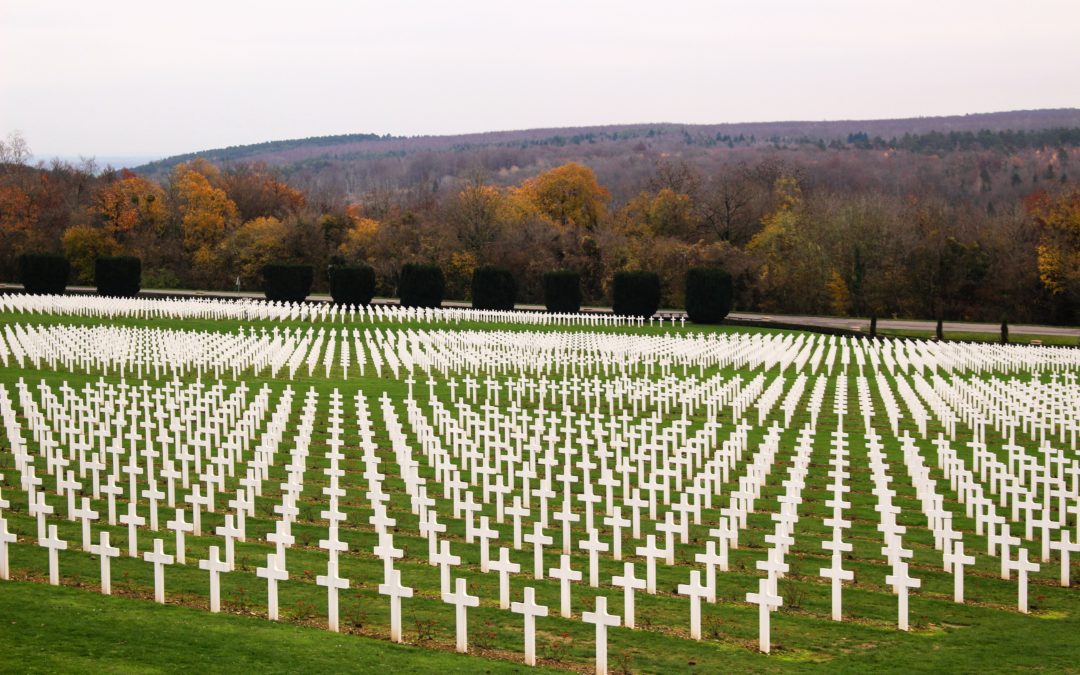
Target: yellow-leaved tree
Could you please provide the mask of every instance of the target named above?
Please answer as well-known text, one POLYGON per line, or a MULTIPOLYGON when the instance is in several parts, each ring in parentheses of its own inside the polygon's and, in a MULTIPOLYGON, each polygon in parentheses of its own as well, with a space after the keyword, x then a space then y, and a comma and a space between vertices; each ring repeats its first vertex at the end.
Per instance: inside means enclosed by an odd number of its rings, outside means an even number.
POLYGON ((222 269, 217 260, 218 249, 238 219, 237 207, 222 188, 215 185, 220 179, 220 174, 216 168, 201 159, 177 166, 172 173, 171 184, 180 220, 180 226, 184 245, 192 260, 192 272, 195 282, 201 284, 220 284, 227 281, 235 270, 222 269))
POLYGON ((1042 192, 1028 200, 1028 207, 1040 228, 1040 237, 1037 249, 1037 259, 1040 278, 1045 287, 1055 296, 1063 296, 1073 302, 1080 302, 1080 189, 1059 195, 1055 198, 1042 192))
POLYGON ((258 217, 248 221, 229 234, 225 242, 220 247, 219 264, 232 275, 239 278, 241 287, 249 289, 259 288, 262 280, 261 271, 266 264, 284 259, 287 248, 288 227, 275 217, 258 217))
POLYGON ((71 265, 75 283, 92 284, 94 280, 96 261, 98 257, 118 255, 123 249, 113 235, 103 228, 86 225, 79 225, 66 229, 63 235, 63 245, 65 254, 71 265))
POLYGON ((747 251, 760 257, 759 284, 762 294, 762 305, 773 310, 787 310, 798 308, 825 311, 829 306, 828 291, 830 270, 825 263, 825 255, 821 243, 808 233, 805 223, 806 215, 800 186, 794 177, 785 175, 777 179, 774 188, 775 209, 762 219, 762 229, 748 242, 747 251))

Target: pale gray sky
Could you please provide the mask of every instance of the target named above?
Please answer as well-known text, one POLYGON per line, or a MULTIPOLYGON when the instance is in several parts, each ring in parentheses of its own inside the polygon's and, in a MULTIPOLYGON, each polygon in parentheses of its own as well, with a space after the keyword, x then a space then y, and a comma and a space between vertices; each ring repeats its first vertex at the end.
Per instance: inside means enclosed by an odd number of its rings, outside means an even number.
POLYGON ((1080 0, 722 0, 522 1, 180 0, 0 0, 0 135, 19 128, 37 155, 162 155, 269 140, 341 133, 439 134, 537 127, 667 121, 694 123, 808 119, 883 118, 1056 107, 1080 107, 1080 0))

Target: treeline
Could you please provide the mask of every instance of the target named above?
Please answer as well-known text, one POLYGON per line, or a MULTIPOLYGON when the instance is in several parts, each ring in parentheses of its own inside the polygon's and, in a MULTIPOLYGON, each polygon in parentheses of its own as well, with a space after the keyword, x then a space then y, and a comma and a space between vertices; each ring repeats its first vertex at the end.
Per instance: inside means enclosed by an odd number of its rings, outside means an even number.
POLYGON ((509 269, 519 302, 542 303, 545 273, 561 269, 577 272, 584 304, 611 304, 618 272, 642 270, 658 274, 661 306, 683 307, 687 269, 720 266, 732 273, 735 307, 769 312, 988 320, 1074 322, 1080 299, 1080 204, 1068 148, 1032 148, 1023 153, 955 152, 939 157, 899 151, 856 150, 759 154, 734 151, 682 157, 649 152, 603 155, 530 171, 493 171, 468 152, 399 158, 394 181, 369 166, 365 176, 338 176, 348 187, 324 173, 281 172, 260 164, 219 167, 199 158, 178 165, 160 179, 61 163, 30 167, 10 139, 0 150, 0 276, 14 281, 20 253, 61 252, 70 260, 74 282, 93 283, 97 258, 132 255, 142 260, 143 287, 260 290, 264 266, 273 263, 312 265, 314 291, 328 290, 330 266, 370 264, 379 296, 397 296, 406 264, 435 265, 443 272, 445 298, 470 299, 475 270, 489 265, 509 269))

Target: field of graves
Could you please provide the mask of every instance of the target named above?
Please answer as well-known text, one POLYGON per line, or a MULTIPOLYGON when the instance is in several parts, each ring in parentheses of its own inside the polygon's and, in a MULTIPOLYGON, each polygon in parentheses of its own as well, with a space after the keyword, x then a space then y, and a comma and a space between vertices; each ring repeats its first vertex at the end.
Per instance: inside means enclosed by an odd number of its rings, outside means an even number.
POLYGON ((529 665, 555 670, 627 672, 809 670, 1074 670, 1079 659, 1080 601, 1071 585, 1080 556, 1080 349, 904 340, 873 341, 776 330, 739 330, 614 317, 383 308, 354 311, 263 303, 0 296, 0 636, 5 670, 305 669, 520 670, 529 665))

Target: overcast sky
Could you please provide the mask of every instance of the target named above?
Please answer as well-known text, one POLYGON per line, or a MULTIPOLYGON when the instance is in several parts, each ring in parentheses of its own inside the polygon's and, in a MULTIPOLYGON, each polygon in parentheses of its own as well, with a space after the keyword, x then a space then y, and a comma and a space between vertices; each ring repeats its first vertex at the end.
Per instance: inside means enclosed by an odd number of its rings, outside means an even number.
POLYGON ((0 0, 0 135, 20 129, 36 155, 157 156, 267 140, 356 132, 414 135, 578 125, 669 121, 693 123, 810 119, 814 120, 898 117, 1057 107, 1080 107, 1080 0, 767 0, 688 2, 678 0, 538 1, 185 0, 174 2, 151 0, 0 0))

